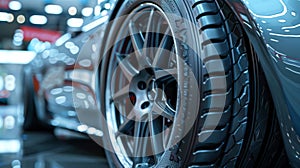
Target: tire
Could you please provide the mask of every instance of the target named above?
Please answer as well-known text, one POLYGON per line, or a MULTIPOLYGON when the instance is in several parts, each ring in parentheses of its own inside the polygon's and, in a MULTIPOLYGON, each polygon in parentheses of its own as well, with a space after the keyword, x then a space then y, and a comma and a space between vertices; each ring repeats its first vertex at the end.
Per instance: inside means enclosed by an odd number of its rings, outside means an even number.
POLYGON ((28 72, 26 73, 25 74, 25 86, 24 97, 26 97, 24 105, 24 122, 23 127, 25 131, 34 130, 36 130, 38 127, 38 122, 34 100, 34 93, 33 86, 32 77, 30 77, 30 73, 28 72))
POLYGON ((156 0, 143 1, 133 0, 125 0, 118 4, 111 18, 117 18, 108 26, 107 43, 103 48, 101 67, 99 78, 101 82, 99 95, 101 110, 103 114, 104 147, 111 167, 250 167, 281 164, 274 164, 267 162, 285 155, 282 149, 271 148, 271 143, 278 145, 282 144, 277 121, 263 73, 259 68, 256 56, 235 15, 223 1, 206 0, 192 1, 171 1, 163 2, 156 0), (168 51, 156 58, 158 52, 161 47, 168 51), (160 33, 148 31, 151 26, 160 33), (157 19, 152 11, 157 12, 161 20, 157 19), (271 150, 273 155, 266 154, 265 150, 271 150), (171 68, 177 69, 173 74, 171 68), (146 12, 150 16, 144 18, 146 12), (276 142, 274 136, 280 138, 276 142), (159 48, 157 51, 150 48, 159 48), (164 150, 156 149, 160 147, 164 150))
POLYGON ((24 96, 26 99, 25 98, 24 109, 24 120, 23 127, 24 131, 37 131, 52 130, 47 128, 50 127, 40 121, 37 115, 37 111, 35 99, 35 95, 33 85, 33 79, 31 75, 33 75, 31 73, 26 71, 25 78, 25 86, 24 84, 25 91, 24 96))

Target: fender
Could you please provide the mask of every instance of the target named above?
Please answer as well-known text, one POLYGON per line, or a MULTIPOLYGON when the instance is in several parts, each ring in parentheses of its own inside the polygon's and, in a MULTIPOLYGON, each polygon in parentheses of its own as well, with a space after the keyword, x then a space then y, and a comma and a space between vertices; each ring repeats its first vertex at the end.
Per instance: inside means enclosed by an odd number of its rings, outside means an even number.
POLYGON ((300 43, 300 1, 294 1, 283 0, 275 1, 245 0, 226 0, 239 19, 258 57, 261 66, 264 72, 271 92, 284 141, 286 151, 292 166, 296 167, 300 167, 300 112, 299 108, 300 104, 300 54, 297 49, 300 43))

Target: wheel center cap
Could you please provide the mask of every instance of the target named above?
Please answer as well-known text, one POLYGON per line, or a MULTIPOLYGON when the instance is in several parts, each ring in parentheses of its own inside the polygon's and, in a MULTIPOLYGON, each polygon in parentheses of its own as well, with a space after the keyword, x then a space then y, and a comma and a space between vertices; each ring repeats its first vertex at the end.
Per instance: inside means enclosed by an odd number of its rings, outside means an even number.
POLYGON ((157 85, 155 81, 156 80, 152 80, 150 83, 149 89, 147 93, 148 99, 151 101, 153 101, 157 99, 158 94, 158 90, 157 85))

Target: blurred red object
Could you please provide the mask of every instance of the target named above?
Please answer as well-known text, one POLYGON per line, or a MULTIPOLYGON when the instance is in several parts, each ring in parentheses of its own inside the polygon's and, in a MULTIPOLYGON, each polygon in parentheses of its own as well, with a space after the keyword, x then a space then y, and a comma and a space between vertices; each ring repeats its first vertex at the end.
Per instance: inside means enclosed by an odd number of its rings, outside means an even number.
POLYGON ((4 9, 8 9, 9 8, 9 4, 10 0, 0 0, 0 8, 4 9))
POLYGON ((21 26, 21 28, 20 28, 24 33, 24 39, 25 41, 29 41, 33 39, 33 38, 37 38, 42 41, 47 41, 52 43, 56 41, 61 35, 62 34, 58 31, 49 30, 38 28, 27 26, 21 26))
POLYGON ((10 92, 6 90, 1 90, 0 93, 0 98, 8 98, 10 94, 10 92))

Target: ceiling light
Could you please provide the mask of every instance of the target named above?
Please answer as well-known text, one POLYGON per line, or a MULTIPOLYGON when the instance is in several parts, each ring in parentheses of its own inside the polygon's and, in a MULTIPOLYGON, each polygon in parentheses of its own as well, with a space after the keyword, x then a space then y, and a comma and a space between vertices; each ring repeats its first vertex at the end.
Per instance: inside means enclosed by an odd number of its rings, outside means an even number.
POLYGON ((98 4, 99 4, 105 1, 106 0, 98 0, 98 4))
POLYGON ((9 22, 13 22, 14 20, 14 15, 10 13, 4 12, 0 12, 0 21, 9 22))
POLYGON ((46 24, 48 20, 46 16, 40 15, 32 15, 29 19, 32 24, 42 25, 46 24))
POLYGON ((95 5, 94 14, 96 16, 97 16, 101 14, 101 8, 98 4, 96 7, 95 5))
POLYGON ((20 10, 22 8, 22 4, 18 1, 10 1, 8 5, 11 10, 20 10))
POLYGON ((73 6, 68 9, 68 13, 72 16, 76 15, 77 13, 77 8, 73 6))
POLYGON ((17 17, 17 21, 19 24, 23 24, 24 23, 26 19, 24 15, 20 15, 17 17))
POLYGON ((91 15, 92 15, 93 11, 93 8, 91 7, 87 7, 83 8, 81 12, 83 16, 87 17, 91 15))
MULTIPOLYGON (((6 50, 0 50, 0 61, 1 63, 10 64, 24 64, 24 65, 29 63, 30 62, 35 58, 36 54, 35 52, 28 51, 24 51, 6 50)), ((0 147, 1 149, 1 144, 0 147)))
POLYGON ((51 4, 47 5, 46 5, 44 9, 46 13, 51 14, 60 14, 64 11, 63 10, 62 6, 58 5, 51 4))
POLYGON ((106 9, 110 9, 111 8, 111 4, 109 3, 105 3, 104 8, 106 9))
POLYGON ((8 16, 9 13, 4 12, 0 12, 0 21, 5 21, 6 23, 8 16))
POLYGON ((7 22, 13 22, 14 20, 14 15, 12 14, 8 14, 7 18, 7 22))
POLYGON ((81 27, 83 24, 83 19, 79 18, 71 18, 67 20, 67 25, 70 27, 81 27))

